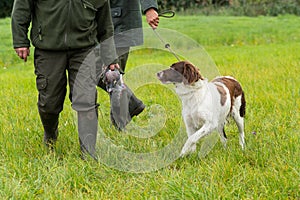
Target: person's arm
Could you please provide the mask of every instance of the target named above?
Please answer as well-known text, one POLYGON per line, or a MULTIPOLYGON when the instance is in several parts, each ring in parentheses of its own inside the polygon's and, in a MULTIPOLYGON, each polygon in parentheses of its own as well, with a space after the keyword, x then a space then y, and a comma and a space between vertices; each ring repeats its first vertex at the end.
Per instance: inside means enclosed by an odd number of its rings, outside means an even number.
POLYGON ((12 14, 12 18, 11 23, 13 42, 13 46, 18 56, 26 62, 28 57, 30 53, 29 49, 30 45, 30 41, 28 38, 28 29, 30 25, 33 6, 33 4, 32 0, 15 0, 14 3, 12 14))

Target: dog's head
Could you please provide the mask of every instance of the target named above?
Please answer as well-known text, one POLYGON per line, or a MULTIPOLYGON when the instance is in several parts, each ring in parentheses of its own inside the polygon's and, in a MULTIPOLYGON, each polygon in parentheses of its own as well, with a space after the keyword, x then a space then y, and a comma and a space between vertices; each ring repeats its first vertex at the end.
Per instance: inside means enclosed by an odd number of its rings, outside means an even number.
POLYGON ((117 70, 108 70, 105 74, 104 83, 105 81, 107 91, 110 93, 115 86, 118 82, 119 81, 121 76, 120 77, 120 72, 117 70))
POLYGON ((176 84, 177 83, 182 83, 186 85, 192 85, 199 80, 203 80, 205 79, 201 76, 200 72, 197 67, 194 66, 194 65, 187 61, 181 61, 171 65, 169 69, 164 70, 157 73, 157 76, 160 81, 165 84, 172 83, 176 84))

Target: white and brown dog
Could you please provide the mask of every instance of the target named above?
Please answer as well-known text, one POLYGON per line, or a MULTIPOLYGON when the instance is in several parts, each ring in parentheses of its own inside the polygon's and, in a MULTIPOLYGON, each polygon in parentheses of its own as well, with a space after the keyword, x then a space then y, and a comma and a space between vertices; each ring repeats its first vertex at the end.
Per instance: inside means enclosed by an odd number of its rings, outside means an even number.
POLYGON ((227 118, 231 115, 236 123, 239 130, 239 142, 243 150, 245 146, 244 135, 244 120, 246 103, 244 93, 241 86, 237 80, 229 76, 222 76, 216 78, 210 82, 203 78, 198 69, 190 63, 186 61, 182 61, 173 64, 170 68, 157 73, 158 78, 163 84, 171 83, 175 84, 177 93, 181 99, 182 103, 182 116, 187 130, 188 138, 181 152, 181 157, 196 150, 196 143, 202 138, 215 130, 219 132, 222 143, 226 145, 227 138, 224 129, 227 118))

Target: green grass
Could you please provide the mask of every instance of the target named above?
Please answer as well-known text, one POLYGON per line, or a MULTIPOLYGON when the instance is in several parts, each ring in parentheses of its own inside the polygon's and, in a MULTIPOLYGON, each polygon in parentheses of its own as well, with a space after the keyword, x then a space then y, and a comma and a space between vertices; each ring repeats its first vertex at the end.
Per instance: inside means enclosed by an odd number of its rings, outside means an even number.
MULTIPOLYGON (((27 64, 20 61, 15 54, 11 46, 10 19, 0 19, 0 103, 1 107, 0 112, 0 195, 1 199, 300 199, 300 140, 299 133, 300 77, 300 19, 294 16, 264 17, 253 18, 245 17, 229 17, 177 16, 172 19, 161 19, 160 27, 175 30, 191 38, 203 46, 215 63, 220 74, 235 76, 242 84, 246 93, 247 106, 246 119, 246 150, 242 152, 238 144, 237 130, 233 124, 229 124, 226 129, 229 140, 227 150, 219 142, 206 157, 200 157, 198 152, 184 158, 178 159, 162 169, 146 173, 129 173, 110 168, 104 164, 81 160, 77 133, 69 100, 66 99, 64 110, 61 114, 59 129, 60 135, 54 152, 49 153, 42 144, 42 127, 39 120, 36 104, 37 96, 32 56, 33 50, 27 64)), ((164 148, 175 136, 180 125, 180 108, 178 100, 171 90, 157 83, 143 85, 136 89, 136 94, 147 104, 147 110, 140 116, 134 119, 135 124, 146 126, 151 118, 151 106, 159 103, 166 111, 166 123, 154 137, 142 139, 115 131, 109 124, 109 100, 107 95, 99 90, 100 113, 99 123, 112 142, 131 152, 148 152, 164 148)), ((173 55, 154 50, 139 50, 132 52, 128 65, 128 82, 135 78, 137 82, 145 77, 131 77, 131 70, 144 63, 161 63, 166 66, 175 61, 173 55)))

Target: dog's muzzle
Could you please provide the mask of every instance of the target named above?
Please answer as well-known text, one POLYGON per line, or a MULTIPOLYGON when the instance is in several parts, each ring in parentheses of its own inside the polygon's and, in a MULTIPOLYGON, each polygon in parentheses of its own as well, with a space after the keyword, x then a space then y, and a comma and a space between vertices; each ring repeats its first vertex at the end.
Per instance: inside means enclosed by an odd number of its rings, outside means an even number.
POLYGON ((163 83, 165 84, 166 82, 164 75, 164 73, 165 72, 161 71, 156 74, 158 79, 163 83))
POLYGON ((159 80, 161 79, 163 75, 163 71, 159 72, 158 71, 157 76, 159 80))

